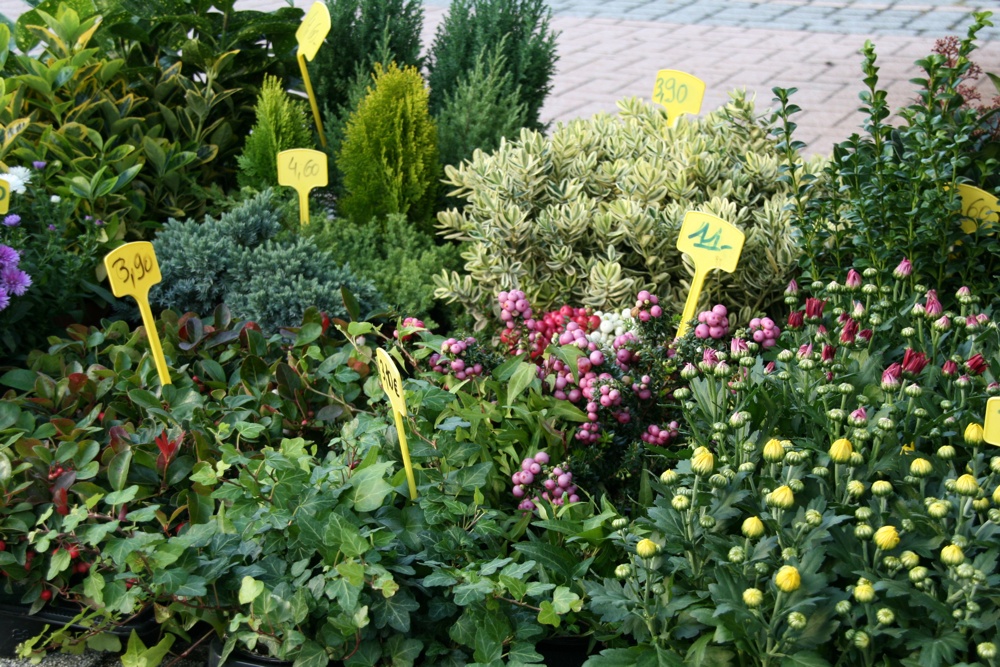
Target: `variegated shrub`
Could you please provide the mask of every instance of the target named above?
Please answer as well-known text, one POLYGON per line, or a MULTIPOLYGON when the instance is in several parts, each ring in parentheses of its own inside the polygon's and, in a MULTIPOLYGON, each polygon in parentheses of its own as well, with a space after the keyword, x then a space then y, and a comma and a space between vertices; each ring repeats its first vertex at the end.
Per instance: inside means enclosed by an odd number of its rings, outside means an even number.
MULTIPOLYGON (((437 298, 465 303, 482 326, 489 315, 494 295, 503 289, 521 288, 542 311, 566 302, 605 310, 619 308, 643 288, 668 297, 665 302, 675 313, 681 310, 694 269, 675 247, 684 213, 694 210, 714 214, 738 226, 747 235, 741 261, 734 275, 711 273, 703 295, 704 302, 735 304, 741 322, 775 302, 795 267, 800 251, 791 206, 793 189, 781 177, 788 167, 772 133, 772 121, 756 111, 753 100, 736 91, 728 104, 698 120, 683 116, 673 128, 660 110, 634 97, 619 102, 619 115, 601 114, 557 126, 550 137, 524 129, 518 140, 503 143, 493 154, 479 151, 459 168, 447 167, 445 183, 467 204, 438 214, 440 235, 464 242, 465 275, 443 273, 435 278, 437 298)), ((797 175, 821 175, 823 161, 795 157, 797 175)))

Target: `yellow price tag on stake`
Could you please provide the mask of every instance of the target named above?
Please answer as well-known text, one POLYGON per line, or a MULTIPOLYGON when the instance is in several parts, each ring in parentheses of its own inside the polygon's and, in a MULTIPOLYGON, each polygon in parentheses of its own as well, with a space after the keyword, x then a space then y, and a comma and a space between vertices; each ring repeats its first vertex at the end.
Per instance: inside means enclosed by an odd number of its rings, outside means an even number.
POLYGON ((1000 446, 1000 397, 992 397, 987 400, 983 431, 984 441, 995 446, 1000 446))
POLYGON ((10 187, 9 183, 6 179, 0 178, 0 214, 8 213, 10 201, 10 187))
POLYGON ((402 381, 395 363, 386 351, 380 348, 375 351, 381 384, 389 399, 394 415, 411 500, 416 500, 417 492, 413 470, 403 425, 403 418, 406 414, 406 407, 404 398, 402 381))
POLYGON ((665 69, 657 72, 652 98, 653 101, 665 107, 671 124, 675 124, 680 115, 686 113, 697 115, 700 111, 706 86, 702 80, 690 74, 676 70, 665 69))
POLYGON ((328 157, 324 152, 311 149, 290 149, 277 154, 277 167, 278 181, 280 185, 292 187, 298 191, 300 208, 300 223, 309 224, 309 193, 313 188, 326 186, 328 182, 328 157))
POLYGON ((162 385, 172 384, 170 378, 153 316, 148 303, 148 293, 150 288, 162 280, 154 249, 150 242, 133 242, 121 246, 105 256, 104 265, 115 297, 132 296, 139 306, 154 362, 162 385))
POLYGON ((745 236, 742 231, 727 221, 709 214, 691 211, 687 213, 683 221, 677 243, 677 248, 691 257, 695 266, 695 270, 677 334, 678 339, 687 331, 688 323, 694 316, 705 278, 710 270, 719 269, 730 273, 735 270, 745 241, 745 236))
POLYGON ((982 223, 1000 223, 1000 205, 997 198, 981 189, 967 184, 959 184, 957 188, 962 204, 961 213, 964 218, 961 223, 962 232, 973 235, 982 223))
POLYGON ((331 20, 328 7, 324 1, 317 1, 311 7, 304 18, 296 33, 298 45, 297 59, 300 69, 322 146, 326 148, 326 140, 319 109, 309 76, 306 60, 312 61, 326 37, 331 27, 331 20))

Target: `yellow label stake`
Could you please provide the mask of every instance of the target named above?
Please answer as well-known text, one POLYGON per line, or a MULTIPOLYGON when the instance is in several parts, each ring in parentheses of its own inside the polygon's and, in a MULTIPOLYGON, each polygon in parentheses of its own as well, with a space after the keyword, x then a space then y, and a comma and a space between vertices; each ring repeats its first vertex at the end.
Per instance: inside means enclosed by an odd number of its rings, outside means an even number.
POLYGON ((745 236, 739 229, 730 223, 715 216, 699 212, 688 212, 683 221, 677 243, 677 248, 691 257, 695 267, 690 289, 683 311, 681 323, 677 333, 678 339, 684 335, 688 327, 688 322, 695 317, 695 311, 703 286, 705 278, 710 270, 719 269, 730 273, 735 270, 744 244, 745 236))
POLYGON ((0 178, 0 214, 5 214, 9 211, 10 197, 10 188, 9 183, 6 179, 0 178))
POLYGON ((992 397, 987 400, 983 431, 984 441, 995 446, 1000 446, 1000 397, 992 397))
POLYGON ((690 74, 675 70, 665 69, 658 71, 652 97, 653 101, 664 106, 667 112, 671 125, 675 124, 680 115, 686 113, 697 115, 700 111, 706 86, 702 80, 690 74))
POLYGON ((310 149, 290 149, 279 153, 277 157, 277 167, 278 181, 280 185, 293 187, 298 192, 300 209, 300 223, 309 224, 309 193, 313 188, 326 186, 328 182, 328 156, 321 151, 310 149))
POLYGON ((296 38, 298 42, 297 58, 322 146, 326 147, 326 141, 319 109, 308 72, 306 60, 312 61, 327 35, 331 27, 331 19, 327 5, 322 1, 318 1, 313 4, 296 32, 296 38))
POLYGON ((414 475, 403 424, 403 418, 406 414, 406 407, 403 392, 402 381, 395 363, 386 351, 380 348, 376 352, 376 358, 382 387, 388 396, 394 415, 411 500, 416 500, 417 492, 414 475))
POLYGON ((968 234, 974 234, 980 225, 988 226, 992 223, 1000 222, 998 198, 976 187, 961 183, 957 188, 962 203, 961 212, 963 219, 961 223, 962 231, 968 234))
POLYGON ((143 241, 129 243, 121 246, 105 256, 104 265, 115 297, 132 296, 139 306, 154 362, 162 385, 169 385, 171 381, 153 316, 148 303, 148 293, 151 286, 160 283, 162 279, 152 243, 143 241))

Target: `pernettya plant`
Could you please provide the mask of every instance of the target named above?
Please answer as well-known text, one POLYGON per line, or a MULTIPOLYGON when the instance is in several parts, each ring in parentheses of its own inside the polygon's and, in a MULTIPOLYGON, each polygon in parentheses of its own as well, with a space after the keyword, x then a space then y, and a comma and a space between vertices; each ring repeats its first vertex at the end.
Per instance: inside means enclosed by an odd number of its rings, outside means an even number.
MULTIPOLYGON (((467 243, 464 276, 454 272, 436 277, 436 297, 466 303, 481 325, 489 318, 492 294, 518 287, 543 311, 563 303, 576 303, 604 310, 617 308, 643 288, 667 297, 663 305, 679 313, 694 269, 675 248, 684 213, 695 210, 714 214, 738 226, 747 236, 739 266, 733 275, 713 273, 703 294, 705 302, 734 304, 742 322, 779 299, 800 254, 791 210, 792 189, 778 178, 784 155, 779 155, 770 122, 756 113, 753 100, 736 91, 727 105, 701 119, 683 119, 672 129, 662 111, 634 98, 619 102, 620 115, 601 114, 559 126, 550 137, 524 129, 517 141, 504 142, 493 154, 477 153, 459 168, 447 167, 445 182, 453 188, 451 195, 466 199, 465 207, 438 213, 440 235, 467 243)), ((796 157, 805 173, 820 174, 823 160, 804 161, 796 157)))

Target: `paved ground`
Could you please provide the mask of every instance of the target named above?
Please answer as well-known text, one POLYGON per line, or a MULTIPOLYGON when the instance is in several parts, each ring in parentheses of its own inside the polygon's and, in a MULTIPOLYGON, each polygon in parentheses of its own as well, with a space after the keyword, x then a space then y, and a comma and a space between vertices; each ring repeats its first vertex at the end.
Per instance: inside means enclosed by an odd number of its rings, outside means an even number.
MULTIPOLYGON (((548 0, 554 12, 552 27, 559 31, 559 63, 551 95, 542 113, 545 120, 562 121, 603 111, 615 112, 615 100, 632 95, 649 98, 657 69, 668 68, 688 71, 707 82, 704 111, 725 103, 729 91, 740 87, 756 93, 759 108, 770 108, 773 86, 798 88, 794 101, 804 110, 798 117, 799 139, 807 143, 809 152, 824 152, 860 128, 861 117, 856 111, 861 82, 859 50, 868 38, 876 42, 882 84, 894 109, 912 99, 914 86, 908 81, 920 73, 912 63, 930 52, 935 39, 949 35, 965 35, 971 10, 1000 9, 995 0, 548 0)), ((977 60, 984 70, 1000 74, 1000 10, 995 27, 982 31, 977 60)), ((447 0, 425 0, 425 44, 429 44, 447 8, 447 0)), ((28 6, 21 0, 0 0, 0 13, 14 18, 28 6)), ((238 0, 237 7, 267 9, 285 5, 281 0, 238 0)), ((293 0, 296 5, 307 8, 313 0, 293 0)), ((984 91, 994 95, 991 85, 985 84, 984 91)))

